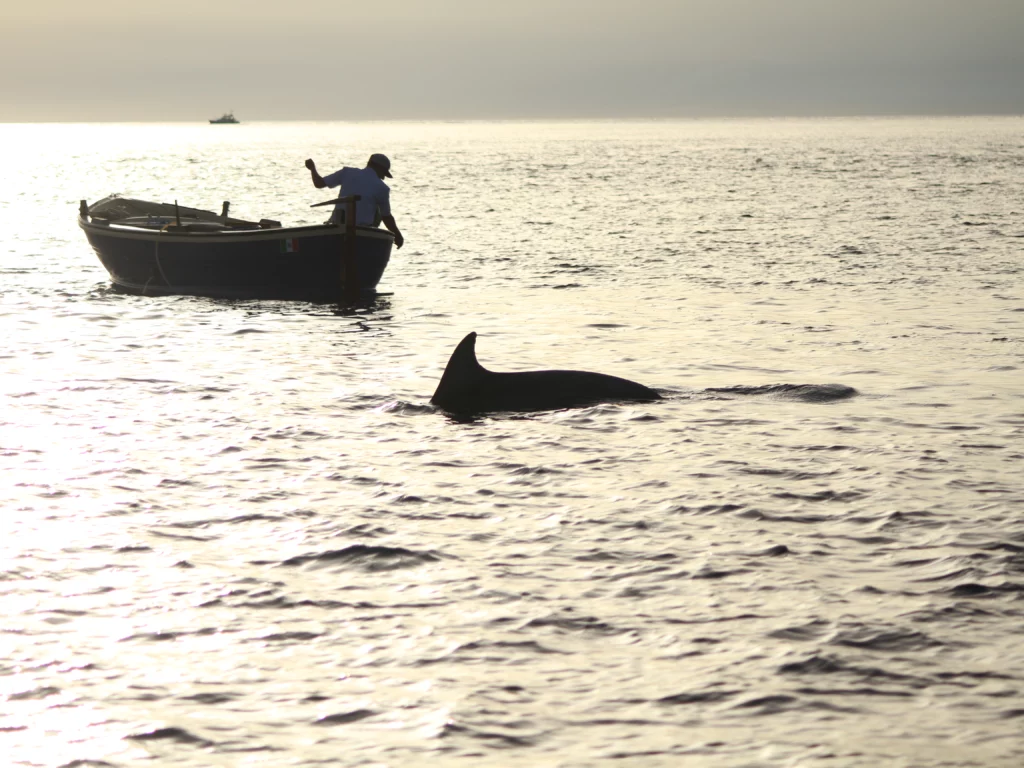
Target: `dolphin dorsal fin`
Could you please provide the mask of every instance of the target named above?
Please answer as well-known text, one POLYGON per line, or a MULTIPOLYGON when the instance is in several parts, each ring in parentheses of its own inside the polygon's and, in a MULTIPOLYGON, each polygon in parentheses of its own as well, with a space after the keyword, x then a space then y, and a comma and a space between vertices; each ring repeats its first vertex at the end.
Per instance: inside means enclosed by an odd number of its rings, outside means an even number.
POLYGON ((442 407, 459 402, 469 393, 488 372, 478 362, 475 351, 476 332, 471 332, 459 343, 453 352, 432 398, 430 403, 442 407))

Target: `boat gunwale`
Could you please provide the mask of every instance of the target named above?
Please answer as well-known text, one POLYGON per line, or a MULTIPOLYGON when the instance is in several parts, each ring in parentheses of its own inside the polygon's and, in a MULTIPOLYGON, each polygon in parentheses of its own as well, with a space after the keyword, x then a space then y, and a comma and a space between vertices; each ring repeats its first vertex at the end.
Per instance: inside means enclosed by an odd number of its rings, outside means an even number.
MULTIPOLYGON (((79 226, 86 231, 92 231, 124 239, 149 240, 167 240, 195 242, 223 243, 240 240, 278 240, 296 237, 300 238, 334 236, 345 237, 345 227, 333 224, 307 225, 292 227, 279 227, 268 229, 228 229, 212 232, 180 232, 170 229, 158 230, 122 224, 115 221, 95 221, 79 215, 78 220, 79 226)), ((356 235, 361 238, 394 240, 394 236, 390 231, 373 227, 356 226, 356 235)))

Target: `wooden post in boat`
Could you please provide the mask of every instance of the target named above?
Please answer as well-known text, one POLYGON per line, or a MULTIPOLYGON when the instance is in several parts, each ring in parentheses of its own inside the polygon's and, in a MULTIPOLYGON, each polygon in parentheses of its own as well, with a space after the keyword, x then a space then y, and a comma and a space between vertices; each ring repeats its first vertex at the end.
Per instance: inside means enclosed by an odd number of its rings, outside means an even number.
POLYGON ((222 219, 227 217, 230 206, 230 201, 223 201, 222 206, 221 215, 222 219))
POLYGON ((343 248, 342 269, 341 277, 343 298, 348 302, 354 302, 360 297, 360 287, 357 262, 356 221, 356 203, 362 198, 358 195, 344 197, 345 207, 345 235, 343 248))
MULTIPOLYGON (((358 194, 350 196, 341 196, 335 199, 311 205, 311 207, 320 207, 333 204, 337 206, 345 204, 345 234, 343 239, 341 265, 339 272, 339 294, 342 299, 353 304, 361 294, 357 262, 356 203, 362 198, 358 194)), ((338 224, 332 217, 333 223, 338 224)))

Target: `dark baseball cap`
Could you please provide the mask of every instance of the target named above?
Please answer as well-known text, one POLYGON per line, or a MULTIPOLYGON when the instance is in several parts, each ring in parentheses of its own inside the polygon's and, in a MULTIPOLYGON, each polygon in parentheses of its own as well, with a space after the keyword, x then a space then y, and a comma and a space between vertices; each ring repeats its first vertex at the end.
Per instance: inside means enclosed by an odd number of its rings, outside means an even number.
POLYGON ((369 159, 368 164, 373 165, 384 171, 384 175, 389 178, 393 178, 390 172, 391 163, 388 157, 383 154, 377 153, 373 153, 369 159))

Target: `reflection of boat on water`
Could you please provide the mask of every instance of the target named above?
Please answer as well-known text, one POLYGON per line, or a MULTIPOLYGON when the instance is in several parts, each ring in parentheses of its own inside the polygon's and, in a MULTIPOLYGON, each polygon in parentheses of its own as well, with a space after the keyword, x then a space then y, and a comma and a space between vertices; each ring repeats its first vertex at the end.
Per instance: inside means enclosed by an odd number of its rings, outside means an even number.
POLYGON ((214 124, 238 124, 239 122, 234 116, 232 111, 227 113, 226 113, 219 118, 209 120, 209 123, 214 124))
POLYGON ((191 295, 232 298, 277 299, 335 302, 375 291, 389 260, 394 237, 387 229, 333 224, 290 227, 265 219, 257 223, 228 217, 226 203, 221 214, 182 206, 112 196, 89 205, 82 201, 78 223, 115 285, 129 292, 146 295, 191 295))

